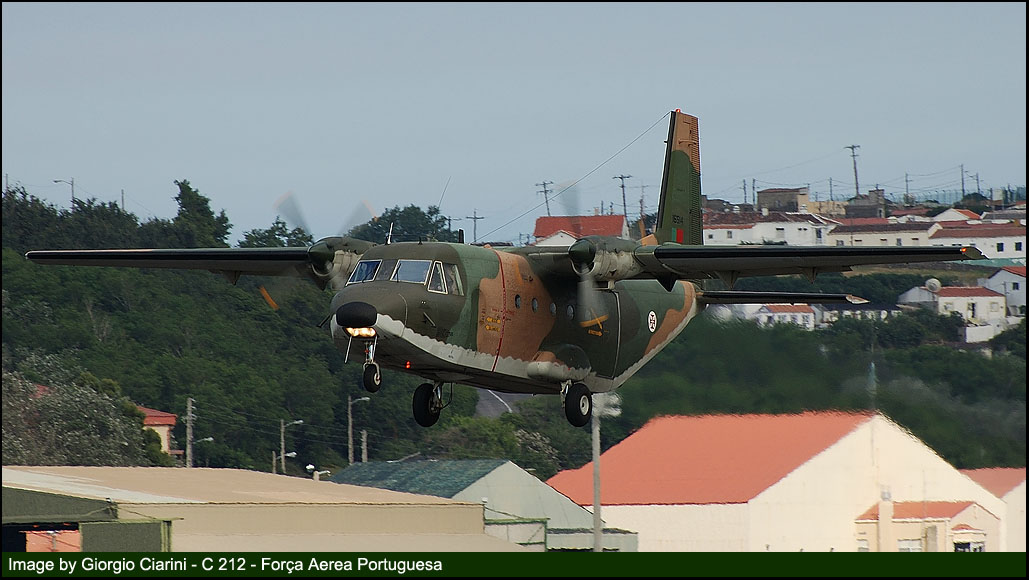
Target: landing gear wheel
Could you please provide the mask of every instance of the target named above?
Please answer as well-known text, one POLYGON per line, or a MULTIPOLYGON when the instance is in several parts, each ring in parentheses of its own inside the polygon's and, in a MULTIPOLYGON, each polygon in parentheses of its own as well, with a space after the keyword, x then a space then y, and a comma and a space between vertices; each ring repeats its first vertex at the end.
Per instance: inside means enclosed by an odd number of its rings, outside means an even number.
POLYGON ((438 421, 442 407, 442 401, 437 389, 432 383, 425 383, 417 387, 414 393, 413 400, 413 414, 417 423, 423 427, 430 427, 438 421))
POLYGON ((377 392, 381 388, 382 379, 379 367, 377 364, 372 363, 364 365, 363 380, 363 385, 366 390, 371 393, 377 392))
POLYGON ((574 383, 569 387, 564 399, 564 405, 566 417, 571 424, 576 427, 581 427, 587 424, 591 420, 593 405, 592 396, 588 388, 582 383, 574 383))

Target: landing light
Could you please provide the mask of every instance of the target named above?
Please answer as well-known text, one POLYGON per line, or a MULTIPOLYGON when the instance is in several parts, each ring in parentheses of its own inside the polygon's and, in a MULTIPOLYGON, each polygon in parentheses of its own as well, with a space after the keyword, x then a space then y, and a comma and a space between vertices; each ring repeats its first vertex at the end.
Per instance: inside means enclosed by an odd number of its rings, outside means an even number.
POLYGON ((360 327, 358 328, 347 328, 345 329, 347 333, 354 337, 365 338, 371 338, 375 337, 376 333, 375 329, 371 327, 360 327))

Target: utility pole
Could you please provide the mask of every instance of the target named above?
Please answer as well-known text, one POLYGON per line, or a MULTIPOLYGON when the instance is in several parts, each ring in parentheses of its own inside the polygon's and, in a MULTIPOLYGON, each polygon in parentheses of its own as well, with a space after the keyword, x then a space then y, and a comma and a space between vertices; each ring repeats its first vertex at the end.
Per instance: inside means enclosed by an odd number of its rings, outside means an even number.
POLYGON ((963 164, 962 164, 958 167, 960 167, 961 179, 961 185, 962 197, 963 199, 966 193, 965 188, 965 172, 963 168, 963 164))
POLYGON ((121 209, 124 213, 125 209, 124 192, 124 189, 121 189, 121 209))
POLYGON ((905 174, 905 194, 904 201, 905 205, 913 205, 912 201, 910 197, 909 188, 909 177, 907 171, 905 174))
POLYGON ((70 180, 56 179, 52 181, 55 183, 68 183, 71 187, 71 195, 72 205, 74 206, 75 197, 74 190, 74 179, 73 176, 70 180))
POLYGON ((981 197, 981 190, 980 183, 979 174, 978 171, 975 175, 975 179, 977 184, 977 195, 978 193, 981 197))
POLYGON ((857 197, 860 195, 859 190, 858 178, 858 174, 856 162, 856 150, 861 146, 852 144, 852 145, 843 147, 846 148, 851 149, 852 155, 853 167, 855 179, 855 196, 857 197))
POLYGON ((192 448, 193 444, 193 419, 194 421, 193 405, 194 399, 188 396, 187 401, 186 428, 186 468, 193 468, 193 452, 192 448))
MULTIPOLYGON (((286 425, 287 426, 299 425, 303 423, 303 420, 295 420, 288 424, 286 424, 284 420, 280 419, 280 464, 282 473, 286 474, 285 459, 287 455, 285 451, 284 433, 286 425)), ((295 455, 295 451, 290 453, 295 455)))
POLYGON ((543 193, 545 200, 546 207, 548 216, 551 216, 551 213, 549 205, 549 195, 550 191, 547 186, 554 183, 551 181, 544 181, 541 183, 534 184, 537 186, 541 186, 543 187, 542 191, 538 191, 537 193, 543 193))
POLYGON ((744 179, 742 180, 743 198, 743 203, 746 204, 747 202, 747 191, 746 180, 744 179))
MULTIPOLYGON (((631 178, 631 175, 626 175, 622 174, 617 176, 612 177, 612 179, 621 179, 621 188, 623 200, 623 215, 627 216, 627 204, 625 190, 625 179, 631 178)), ((612 214, 613 212, 613 206, 612 208, 612 214)))
POLYGON ((367 430, 361 430, 362 445, 361 462, 366 464, 368 460, 367 435, 367 430))
POLYGON ((365 401, 369 401, 371 397, 362 397, 352 401, 349 393, 347 397, 348 403, 347 411, 348 427, 348 464, 354 464, 353 441, 353 430, 352 407, 354 403, 365 401))
POLYGON ((477 210, 473 209, 473 216, 466 216, 466 219, 469 219, 473 220, 473 243, 477 243, 477 220, 486 219, 482 216, 477 216, 477 210))
POLYGON ((601 515, 600 449, 600 417, 616 417, 621 414, 620 397, 617 393, 599 393, 594 398, 594 406, 592 414, 591 427, 593 474, 593 512, 594 552, 603 552, 603 523, 601 515))

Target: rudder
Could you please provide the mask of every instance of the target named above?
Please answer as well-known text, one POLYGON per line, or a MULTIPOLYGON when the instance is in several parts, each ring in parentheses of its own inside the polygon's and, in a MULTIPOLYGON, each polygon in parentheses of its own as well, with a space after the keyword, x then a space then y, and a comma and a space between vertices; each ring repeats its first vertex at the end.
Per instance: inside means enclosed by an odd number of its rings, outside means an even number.
POLYGON ((662 181, 655 237, 658 243, 673 242, 689 245, 703 245, 703 235, 700 172, 700 158, 698 118, 676 110, 671 112, 671 116, 662 181))

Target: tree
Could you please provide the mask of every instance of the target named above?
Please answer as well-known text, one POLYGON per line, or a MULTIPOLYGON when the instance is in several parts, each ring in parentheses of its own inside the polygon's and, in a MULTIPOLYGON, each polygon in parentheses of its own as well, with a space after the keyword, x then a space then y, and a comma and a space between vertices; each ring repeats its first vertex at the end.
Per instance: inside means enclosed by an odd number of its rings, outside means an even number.
POLYGON ((299 247, 311 245, 313 241, 313 237, 300 227, 289 230, 287 224, 277 216, 271 227, 267 229, 258 229, 250 230, 244 233, 244 239, 239 241, 239 247, 299 247))
POLYGON ((453 242, 457 241, 457 234, 450 230, 447 217, 440 214, 438 206, 430 206, 426 212, 413 204, 403 208, 396 206, 386 211, 378 218, 353 228, 347 235, 360 239, 378 243, 385 243, 392 227, 392 241, 415 241, 419 240, 453 242))
POLYGON ((178 216, 172 222, 178 229, 184 247, 222 247, 227 246, 226 240, 231 229, 231 225, 223 209, 216 217, 210 207, 210 200, 191 187, 187 180, 174 181, 179 190, 178 194, 175 198, 179 206, 178 216))

